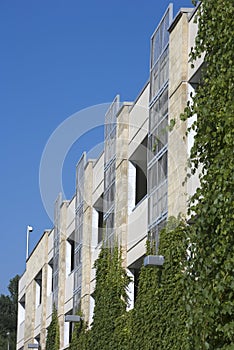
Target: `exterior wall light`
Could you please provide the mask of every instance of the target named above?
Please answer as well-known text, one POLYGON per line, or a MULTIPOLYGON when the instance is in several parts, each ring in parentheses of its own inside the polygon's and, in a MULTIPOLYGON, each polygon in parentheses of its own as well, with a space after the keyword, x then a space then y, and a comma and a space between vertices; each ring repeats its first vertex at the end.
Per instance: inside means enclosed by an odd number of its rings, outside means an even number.
POLYGON ((149 255, 144 258, 144 266, 155 266, 162 267, 164 263, 164 256, 160 255, 149 255))
POLYGON ((84 318, 77 315, 65 315, 65 322, 73 322, 77 323, 82 321, 83 319, 84 318))

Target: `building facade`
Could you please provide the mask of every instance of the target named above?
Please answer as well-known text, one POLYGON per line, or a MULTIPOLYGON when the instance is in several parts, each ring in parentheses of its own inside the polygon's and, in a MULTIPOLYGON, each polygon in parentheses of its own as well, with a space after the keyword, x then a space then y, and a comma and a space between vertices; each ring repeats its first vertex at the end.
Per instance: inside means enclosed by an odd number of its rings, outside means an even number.
POLYGON ((198 177, 192 177, 185 183, 187 161, 193 141, 194 134, 184 135, 190 121, 182 122, 179 117, 199 82, 202 59, 196 63, 195 69, 191 69, 189 62, 189 52, 194 44, 197 28, 193 21, 196 9, 181 9, 173 19, 173 8, 170 4, 151 38, 150 67, 149 79, 134 102, 120 102, 120 97, 116 96, 105 115, 104 149, 97 160, 90 160, 83 154, 76 167, 76 191, 71 201, 64 201, 59 194, 55 204, 54 227, 44 232, 40 240, 27 260, 26 269, 19 282, 19 297, 17 343, 17 350, 27 349, 29 344, 40 345, 41 350, 45 349, 47 329, 51 321, 53 304, 57 307, 60 330, 60 349, 68 349, 72 333, 71 323, 65 322, 65 315, 74 315, 79 308, 90 326, 92 322, 94 306, 95 274, 94 263, 98 256, 103 241, 110 246, 117 244, 121 245, 123 256, 123 264, 133 281, 129 287, 130 308, 134 308, 134 301, 136 297, 139 272, 145 256, 145 246, 147 237, 156 243, 156 250, 158 249, 159 233, 169 216, 177 216, 181 213, 186 215, 187 201, 198 185, 198 177), (175 121, 175 127, 170 131, 168 125, 175 121))

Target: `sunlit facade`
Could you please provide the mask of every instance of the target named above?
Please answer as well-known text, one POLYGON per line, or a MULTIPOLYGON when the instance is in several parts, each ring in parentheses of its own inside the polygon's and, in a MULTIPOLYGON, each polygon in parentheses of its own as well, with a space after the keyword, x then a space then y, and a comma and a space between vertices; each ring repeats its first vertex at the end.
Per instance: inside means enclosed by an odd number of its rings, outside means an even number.
POLYGON ((54 227, 44 233, 28 259, 26 269, 19 282, 19 294, 17 350, 27 349, 29 344, 40 344, 41 350, 45 350, 47 328, 51 320, 53 304, 57 307, 60 329, 60 349, 68 349, 72 333, 72 324, 65 321, 65 315, 73 315, 80 309, 89 326, 92 322, 94 306, 95 274, 94 264, 103 243, 111 247, 117 244, 122 248, 123 264, 132 279, 129 289, 129 309, 133 308, 137 293, 139 273, 145 256, 145 245, 148 236, 155 243, 158 250, 160 230, 170 215, 176 216, 181 213, 186 215, 187 200, 198 185, 198 177, 192 177, 185 184, 187 158, 193 142, 193 134, 185 135, 188 122, 182 122, 179 117, 199 82, 202 59, 196 63, 196 67, 192 70, 189 63, 189 52, 194 43, 197 27, 193 22, 195 11, 191 9, 181 9, 173 19, 173 10, 171 4, 151 37, 150 70, 149 79, 134 102, 121 102, 118 94, 104 116, 105 123, 104 150, 96 160, 88 160, 85 152, 78 162, 76 169, 76 191, 71 201, 64 201, 59 194, 55 204, 54 227), (172 119, 176 124, 171 132, 168 127, 172 119))

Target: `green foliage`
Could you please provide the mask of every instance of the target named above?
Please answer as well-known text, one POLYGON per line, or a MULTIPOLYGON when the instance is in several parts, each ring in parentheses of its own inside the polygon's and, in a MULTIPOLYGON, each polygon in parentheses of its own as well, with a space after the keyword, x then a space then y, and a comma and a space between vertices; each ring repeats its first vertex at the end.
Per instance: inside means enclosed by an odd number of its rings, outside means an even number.
POLYGON ((7 339, 9 339, 9 344, 11 348, 16 348, 16 341, 17 319, 18 293, 18 287, 19 275, 17 275, 10 280, 8 288, 10 295, 0 295, 0 349, 7 348, 7 339), (6 334, 9 332, 9 335, 6 334))
POLYGON ((158 330, 157 349, 168 350, 166 349, 177 350, 181 349, 185 350, 189 348, 188 341, 188 332, 186 327, 187 317, 186 306, 184 300, 184 276, 186 272, 183 267, 187 257, 186 251, 188 246, 187 233, 187 225, 181 220, 172 217, 169 218, 166 226, 160 233, 159 254, 164 256, 165 260, 162 270, 162 273, 160 283, 160 291, 158 309, 158 330))
POLYGON ((159 289, 161 273, 157 268, 153 267, 142 267, 141 269, 139 281, 138 294, 135 306, 132 312, 132 331, 131 344, 130 349, 139 350, 152 350, 157 349, 156 340, 158 336, 158 315, 159 293, 159 289))
POLYGON ((132 310, 122 314, 122 315, 116 318, 115 323, 115 330, 113 335, 114 339, 114 349, 123 350, 129 350, 130 348, 131 341, 132 337, 132 310))
POLYGON ((46 341, 46 350, 59 350, 60 348, 60 334, 58 317, 57 312, 55 305, 53 307, 52 319, 50 324, 48 328, 48 331, 46 341))
MULTIPOLYGON (((159 254, 164 255, 165 261, 163 268, 152 266, 142 267, 140 275, 138 294, 132 317, 132 329, 131 346, 129 349, 149 350, 188 349, 188 338, 186 326, 186 310, 183 298, 184 291, 184 287, 182 282, 184 278, 183 262, 186 257, 186 249, 188 244, 186 238, 186 227, 184 223, 173 218, 170 218, 166 227, 160 233, 160 237, 159 254)), ((152 242, 147 242, 147 254, 155 254, 154 243, 152 247, 152 242)))
POLYGON ((118 338, 118 333, 116 330, 116 321, 118 317, 120 317, 126 313, 127 297, 126 289, 129 283, 129 279, 122 265, 121 253, 117 247, 113 248, 112 252, 108 247, 102 247, 99 257, 95 262, 96 274, 96 286, 94 294, 95 303, 93 323, 90 333, 90 349, 95 350, 101 350, 117 349, 115 339, 118 338))
POLYGON ((85 322, 81 320, 81 322, 75 324, 72 336, 72 340, 69 347, 69 350, 89 350, 89 331, 87 330, 87 326, 85 322))
POLYGON ((201 83, 182 117, 186 119, 195 114, 197 115, 197 120, 192 126, 196 134, 190 157, 192 173, 196 173, 199 167, 200 186, 191 200, 189 212, 192 216, 193 226, 187 230, 192 243, 191 250, 192 259, 188 262, 186 268, 188 272, 185 282, 186 298, 188 305, 189 316, 188 323, 192 344, 191 349, 234 349, 234 276, 233 272, 234 254, 234 217, 233 213, 234 203, 234 159, 233 155, 234 145, 234 117, 233 88, 234 84, 233 75, 233 61, 234 43, 233 38, 234 26, 233 22, 234 12, 234 1, 208 0, 202 2, 197 14, 198 30, 195 47, 191 53, 191 61, 196 60, 201 54, 205 53, 203 74, 201 83))
MULTIPOLYGON (((111 253, 109 249, 103 247, 96 265, 96 279, 94 321, 91 329, 88 333, 82 330, 77 338, 85 337, 89 350, 108 350, 112 349, 125 350, 181 350, 203 350, 234 349, 234 276, 233 272, 234 260, 234 159, 233 155, 234 143, 233 66, 233 56, 234 48, 233 33, 234 1, 207 0, 202 2, 197 11, 198 33, 191 57, 191 64, 204 53, 204 68, 200 84, 181 118, 184 120, 197 114, 197 119, 188 131, 195 130, 195 138, 190 157, 191 173, 195 174, 199 168, 200 185, 190 202, 189 209, 192 224, 188 226, 181 220, 170 219, 165 229, 160 232, 159 254, 165 255, 165 262, 163 268, 151 267, 142 267, 140 275, 138 294, 134 309, 130 312, 126 312, 126 288, 129 281, 123 269, 120 255, 117 248, 111 253)), ((154 244, 147 243, 147 254, 154 254, 154 244)), ((86 349, 83 344, 78 349, 86 349)))

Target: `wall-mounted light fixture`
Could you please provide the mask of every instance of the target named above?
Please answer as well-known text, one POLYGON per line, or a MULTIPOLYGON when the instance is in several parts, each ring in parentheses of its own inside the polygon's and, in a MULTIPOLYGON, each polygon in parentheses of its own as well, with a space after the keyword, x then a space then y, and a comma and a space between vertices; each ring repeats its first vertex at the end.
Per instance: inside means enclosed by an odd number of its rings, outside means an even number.
POLYGON ((39 349, 39 344, 33 343, 29 344, 28 343, 28 348, 31 349, 39 349))
POLYGON ((81 322, 83 319, 84 318, 77 315, 71 315, 67 314, 69 315, 65 315, 65 322, 76 322, 74 323, 78 322, 81 322))
POLYGON ((144 266, 155 266, 162 267, 164 263, 164 256, 160 255, 149 255, 144 258, 144 266))

